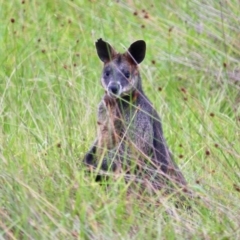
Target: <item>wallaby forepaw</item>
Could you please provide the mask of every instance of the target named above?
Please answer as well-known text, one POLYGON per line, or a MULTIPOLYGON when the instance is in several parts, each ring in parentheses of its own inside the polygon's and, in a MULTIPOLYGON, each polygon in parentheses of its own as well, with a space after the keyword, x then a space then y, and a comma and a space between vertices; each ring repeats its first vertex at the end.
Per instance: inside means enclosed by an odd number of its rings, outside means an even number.
POLYGON ((107 94, 105 94, 103 99, 106 106, 109 107, 114 107, 116 104, 116 99, 111 97, 107 94))

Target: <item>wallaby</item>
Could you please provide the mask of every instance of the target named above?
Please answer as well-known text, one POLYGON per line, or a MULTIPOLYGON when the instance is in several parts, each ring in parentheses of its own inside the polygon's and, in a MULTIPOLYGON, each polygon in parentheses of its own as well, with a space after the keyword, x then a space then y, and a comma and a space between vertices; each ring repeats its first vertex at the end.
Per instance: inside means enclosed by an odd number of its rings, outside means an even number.
POLYGON ((146 51, 146 44, 143 40, 139 40, 131 44, 127 51, 123 54, 117 53, 109 43, 100 39, 95 43, 98 56, 104 64, 101 80, 102 85, 105 90, 103 98, 98 107, 98 136, 90 149, 84 157, 84 163, 92 167, 97 167, 104 171, 111 170, 115 171, 120 168, 129 173, 134 173, 143 182, 151 185, 152 188, 157 190, 169 186, 177 185, 184 188, 187 183, 181 172, 173 160, 164 138, 160 119, 157 113, 143 91, 138 65, 144 60, 146 51))

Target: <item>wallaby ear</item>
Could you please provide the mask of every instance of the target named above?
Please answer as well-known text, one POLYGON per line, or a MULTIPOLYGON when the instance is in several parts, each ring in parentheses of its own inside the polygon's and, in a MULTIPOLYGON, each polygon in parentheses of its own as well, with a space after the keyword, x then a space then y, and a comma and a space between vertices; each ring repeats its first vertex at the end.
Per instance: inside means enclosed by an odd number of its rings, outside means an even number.
POLYGON ((146 45, 145 41, 141 40, 139 40, 131 44, 128 50, 128 54, 129 54, 136 64, 138 64, 142 62, 144 60, 146 51, 146 45))
POLYGON ((112 48, 110 44, 104 41, 100 38, 100 40, 99 38, 95 44, 97 51, 97 53, 99 57, 104 63, 111 60, 116 53, 114 49, 112 48))

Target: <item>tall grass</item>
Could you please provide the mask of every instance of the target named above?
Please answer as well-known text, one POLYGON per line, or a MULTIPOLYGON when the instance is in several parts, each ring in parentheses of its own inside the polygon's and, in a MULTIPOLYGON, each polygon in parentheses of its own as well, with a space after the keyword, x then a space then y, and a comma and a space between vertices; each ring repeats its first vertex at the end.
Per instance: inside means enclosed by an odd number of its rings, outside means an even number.
POLYGON ((0 0, 1 21, 0 30, 0 179, 0 236, 4 239, 192 239, 240 239, 240 207, 239 203, 240 179, 240 80, 239 1, 179 1, 175 0, 165 1, 150 0, 146 2, 142 1, 69 1, 6 1, 0 0), (201 198, 192 203, 192 212, 175 208, 171 200, 171 196, 140 196, 136 193, 128 195, 128 187, 122 178, 114 179, 106 184, 98 185, 91 176, 85 173, 81 160, 95 138, 96 130, 96 109, 103 93, 100 83, 101 63, 96 54, 94 43, 100 37, 109 42, 121 52, 137 39, 144 39, 147 43, 147 57, 140 66, 144 89, 162 118, 164 133, 177 162, 193 190, 201 198), (170 208, 172 215, 166 214, 170 208))

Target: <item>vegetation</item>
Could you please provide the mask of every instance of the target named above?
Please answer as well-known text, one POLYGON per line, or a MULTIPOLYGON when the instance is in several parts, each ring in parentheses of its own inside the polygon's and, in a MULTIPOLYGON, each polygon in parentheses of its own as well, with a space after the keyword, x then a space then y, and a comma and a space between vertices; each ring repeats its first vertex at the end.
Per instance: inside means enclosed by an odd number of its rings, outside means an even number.
POLYGON ((1 24, 0 29, 0 195, 0 238, 9 239, 240 239, 240 161, 240 36, 239 1, 192 0, 194 1, 162 0, 91 1, 83 0, 45 1, 30 0, 0 1, 1 24), (109 42, 121 52, 135 40, 144 39, 147 44, 147 55, 140 67, 145 91, 161 116, 165 135, 177 162, 194 192, 200 198, 190 203, 192 207, 191 211, 181 208, 175 208, 172 202, 172 196, 140 196, 136 193, 128 195, 128 187, 121 177, 109 181, 108 185, 95 183, 94 178, 85 173, 81 160, 93 141, 96 133, 96 109, 103 93, 100 82, 102 64, 96 54, 94 43, 100 37, 109 42))

